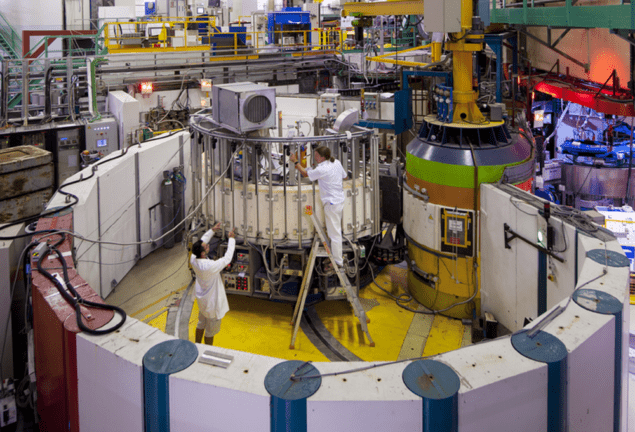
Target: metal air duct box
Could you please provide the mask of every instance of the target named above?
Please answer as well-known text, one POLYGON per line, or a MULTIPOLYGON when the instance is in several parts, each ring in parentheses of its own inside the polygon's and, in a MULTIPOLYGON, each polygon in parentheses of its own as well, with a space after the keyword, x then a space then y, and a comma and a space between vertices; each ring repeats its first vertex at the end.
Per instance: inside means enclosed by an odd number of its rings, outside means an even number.
POLYGON ((212 101, 212 116, 214 121, 225 128, 238 133, 242 133, 267 128, 274 128, 276 124, 276 116, 275 89, 248 82, 216 85, 212 87, 213 96, 212 101))

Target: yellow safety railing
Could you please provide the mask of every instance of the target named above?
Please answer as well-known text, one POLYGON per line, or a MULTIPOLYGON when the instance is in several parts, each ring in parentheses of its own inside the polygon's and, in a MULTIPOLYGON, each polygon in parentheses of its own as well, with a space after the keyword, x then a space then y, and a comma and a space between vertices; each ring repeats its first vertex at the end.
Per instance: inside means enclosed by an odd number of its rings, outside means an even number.
POLYGON ((221 32, 215 25, 215 16, 205 20, 190 17, 174 19, 131 22, 109 22, 104 25, 104 44, 110 53, 155 52, 190 51, 203 51, 212 50, 215 56, 235 56, 246 55, 250 58, 261 50, 276 49, 282 51, 291 51, 304 54, 318 50, 338 51, 342 49, 344 40, 340 29, 325 29, 270 31, 221 32), (275 43, 268 43, 271 39, 275 43))
POLYGON ((159 18, 151 20, 127 22, 108 22, 104 24, 104 45, 110 53, 135 52, 149 49, 153 50, 174 51, 201 50, 202 39, 210 29, 216 27, 216 18, 211 16, 204 19, 197 17, 185 17, 166 20, 159 18))

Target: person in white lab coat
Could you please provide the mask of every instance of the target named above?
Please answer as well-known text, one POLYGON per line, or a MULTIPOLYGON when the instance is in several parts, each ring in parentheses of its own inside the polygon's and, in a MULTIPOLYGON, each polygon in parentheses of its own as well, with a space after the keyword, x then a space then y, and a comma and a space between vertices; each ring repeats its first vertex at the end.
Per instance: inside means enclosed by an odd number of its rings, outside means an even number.
POLYGON ((317 180, 320 190, 320 197, 323 204, 325 217, 325 222, 328 234, 331 241, 331 250, 336 266, 343 267, 342 239, 341 222, 345 198, 343 187, 343 180, 348 176, 338 159, 331 157, 330 148, 322 146, 317 148, 314 153, 315 168, 305 168, 298 162, 296 154, 291 154, 290 161, 294 163, 296 168, 303 177, 308 177, 312 182, 317 180))
POLYGON ((215 231, 220 230, 220 222, 204 234, 201 239, 193 244, 190 262, 196 275, 195 292, 198 303, 199 313, 195 336, 196 343, 201 343, 205 335, 205 344, 212 345, 214 337, 220 330, 221 320, 229 310, 225 288, 220 273, 225 267, 231 263, 235 248, 235 235, 233 230, 228 234, 229 240, 226 253, 221 259, 213 260, 208 258, 209 250, 209 243, 215 231))

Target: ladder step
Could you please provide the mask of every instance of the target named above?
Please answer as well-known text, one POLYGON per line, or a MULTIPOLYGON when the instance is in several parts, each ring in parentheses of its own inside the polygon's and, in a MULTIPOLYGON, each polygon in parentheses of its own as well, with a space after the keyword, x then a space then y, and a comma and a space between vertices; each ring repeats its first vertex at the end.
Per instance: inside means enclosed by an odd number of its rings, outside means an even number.
MULTIPOLYGON (((339 291, 343 288, 346 295, 346 298, 353 308, 354 314, 358 319, 362 329, 369 341, 371 347, 376 346, 370 335, 367 324, 369 322, 359 299, 348 278, 344 269, 335 266, 337 275, 341 285, 337 290, 339 291)), ((335 262, 330 252, 328 252, 324 246, 328 241, 325 234, 312 211, 305 212, 310 218, 322 243, 318 247, 318 237, 314 238, 313 248, 309 260, 315 260, 316 257, 329 257, 331 263, 335 262)), ((292 341, 292 345, 295 340, 295 332, 297 332, 297 323, 292 341)), ((305 272, 305 278, 309 272, 305 272)), ((311 208, 307 207, 308 211, 311 208)))

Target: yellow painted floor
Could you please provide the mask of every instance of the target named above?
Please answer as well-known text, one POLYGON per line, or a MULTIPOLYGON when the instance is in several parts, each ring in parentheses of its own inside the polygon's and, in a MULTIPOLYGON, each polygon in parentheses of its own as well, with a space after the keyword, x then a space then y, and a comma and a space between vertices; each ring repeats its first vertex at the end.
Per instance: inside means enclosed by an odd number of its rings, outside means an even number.
MULTIPOLYGON (((374 300, 380 304, 367 311, 367 315, 370 320, 368 327, 376 346, 370 347, 357 319, 353 314, 351 306, 346 301, 330 302, 322 302, 316 306, 316 310, 324 325, 338 341, 354 354, 366 361, 388 361, 397 360, 400 350, 414 314, 398 306, 393 299, 379 289, 373 283, 360 290, 360 299, 374 300)), ((403 290, 398 290, 392 287, 388 266, 376 278, 376 282, 385 289, 395 295, 400 294, 403 290)), ((416 304, 410 306, 416 309, 416 304)))
MULTIPOLYGON (((328 361, 327 357, 314 346, 299 328, 294 350, 289 349, 293 330, 291 323, 294 304, 274 302, 237 295, 228 295, 230 310, 223 319, 220 333, 214 337, 214 345, 222 347, 290 360, 315 361, 328 361)), ((368 328, 376 347, 370 347, 357 319, 353 314, 351 306, 345 301, 326 301, 315 305, 315 309, 323 324, 338 341, 350 351, 364 361, 392 361, 398 359, 415 314, 398 306, 392 298, 372 284, 360 290, 360 299, 370 321, 368 328)), ((133 275, 127 275, 118 288, 119 294, 113 298, 123 300, 125 310, 132 316, 164 331, 169 308, 174 307, 185 293, 191 277, 187 268, 182 266, 182 251, 157 251, 139 263, 131 273, 137 271, 144 275, 143 282, 133 275), (157 266, 157 278, 163 278, 157 283, 152 280, 151 266, 157 266), (130 277, 135 282, 127 287, 125 279, 130 277), (139 294, 130 295, 135 289, 139 294)), ((465 330, 461 321, 439 316, 427 318, 432 321, 427 337, 421 339, 424 345, 413 351, 429 356, 459 348, 464 341, 465 330)), ((395 296, 406 291, 406 270, 389 265, 376 278, 377 284, 395 296)), ((189 340, 194 342, 194 332, 198 315, 198 308, 195 301, 189 323, 189 340)), ((413 300, 408 306, 414 310, 419 306, 413 300)))

